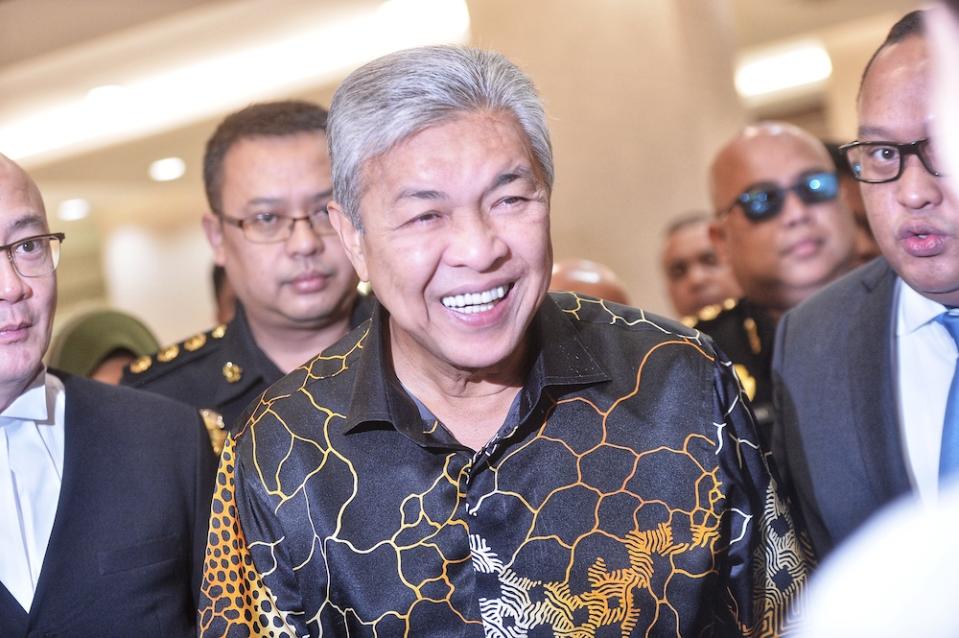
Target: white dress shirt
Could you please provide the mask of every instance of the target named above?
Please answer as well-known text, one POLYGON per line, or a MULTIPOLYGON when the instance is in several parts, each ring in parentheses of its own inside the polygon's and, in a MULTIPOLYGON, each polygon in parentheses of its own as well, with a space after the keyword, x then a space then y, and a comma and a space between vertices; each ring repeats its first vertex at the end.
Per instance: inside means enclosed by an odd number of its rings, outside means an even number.
POLYGON ((59 499, 64 455, 64 425, 65 391, 59 379, 41 370, 25 391, 0 413, 0 580, 25 610, 30 609, 52 529, 59 499))
POLYGON ((946 310, 945 306, 924 297, 900 280, 898 286, 896 341, 899 415, 907 463, 915 487, 923 500, 932 501, 939 495, 939 461, 944 417, 950 387, 956 364, 957 347, 946 328, 935 319, 946 310))

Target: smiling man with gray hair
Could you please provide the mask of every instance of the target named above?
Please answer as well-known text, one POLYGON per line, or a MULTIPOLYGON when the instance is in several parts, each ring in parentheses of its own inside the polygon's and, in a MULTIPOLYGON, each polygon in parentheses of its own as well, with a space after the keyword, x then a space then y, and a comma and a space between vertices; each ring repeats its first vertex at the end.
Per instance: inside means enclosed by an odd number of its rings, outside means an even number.
POLYGON ((334 96, 329 131, 334 180, 331 220, 360 278, 371 282, 378 298, 373 318, 267 391, 224 451, 212 520, 200 621, 204 636, 286 635, 307 636, 593 636, 600 635, 779 636, 786 607, 806 577, 804 549, 756 442, 755 429, 730 367, 704 335, 642 311, 571 293, 547 295, 552 257, 548 220, 554 168, 545 115, 530 79, 501 55, 467 48, 429 47, 399 52, 371 62, 349 76, 334 96))

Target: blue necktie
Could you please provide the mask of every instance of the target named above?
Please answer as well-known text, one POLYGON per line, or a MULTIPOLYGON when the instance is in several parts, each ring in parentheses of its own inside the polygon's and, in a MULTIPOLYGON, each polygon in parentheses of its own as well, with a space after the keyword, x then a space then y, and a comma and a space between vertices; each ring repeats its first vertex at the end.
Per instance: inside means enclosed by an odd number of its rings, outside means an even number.
MULTIPOLYGON (((952 379, 947 402, 943 427, 939 469, 940 480, 959 470, 959 358, 957 358, 957 366, 952 379)), ((936 317, 938 321, 946 328, 959 348, 959 310, 952 309, 936 317)))

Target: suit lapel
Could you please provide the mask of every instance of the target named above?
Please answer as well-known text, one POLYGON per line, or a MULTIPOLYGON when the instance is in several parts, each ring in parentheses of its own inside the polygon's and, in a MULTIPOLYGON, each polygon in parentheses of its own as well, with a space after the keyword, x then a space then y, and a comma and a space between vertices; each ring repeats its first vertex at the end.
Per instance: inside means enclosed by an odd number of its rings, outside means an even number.
POLYGON ((66 394, 64 434, 64 465, 57 510, 31 609, 31 615, 44 608, 45 598, 52 583, 73 581, 70 574, 62 574, 59 568, 67 558, 76 552, 73 535, 78 495, 90 491, 83 484, 82 468, 89 457, 87 450, 91 443, 89 433, 84 434, 83 424, 88 423, 83 393, 75 389, 72 376, 56 372, 64 384, 66 394))
POLYGON ((895 378, 894 331, 896 314, 895 301, 896 276, 886 262, 881 259, 868 266, 862 281, 865 291, 864 303, 858 312, 850 313, 850 353, 854 353, 847 362, 853 393, 853 421, 857 426, 857 434, 864 463, 878 502, 883 503, 911 490, 898 415, 898 407, 895 378))
POLYGON ((26 635, 28 627, 29 615, 4 585, 0 582, 0 635, 8 636, 6 635, 15 636, 26 635))

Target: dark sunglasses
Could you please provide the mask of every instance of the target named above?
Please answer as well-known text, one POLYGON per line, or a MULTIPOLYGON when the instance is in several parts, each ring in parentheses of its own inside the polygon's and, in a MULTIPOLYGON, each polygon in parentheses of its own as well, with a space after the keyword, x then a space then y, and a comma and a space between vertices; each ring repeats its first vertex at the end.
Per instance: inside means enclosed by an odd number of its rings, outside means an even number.
POLYGON ((816 204, 834 200, 838 195, 838 181, 836 173, 825 171, 811 171, 801 175, 795 184, 785 188, 773 182, 763 182, 752 185, 738 196, 733 203, 718 213, 720 217, 724 216, 737 206, 741 208, 745 216, 752 222, 760 222, 773 218, 781 212, 788 192, 793 191, 804 204, 816 204))

